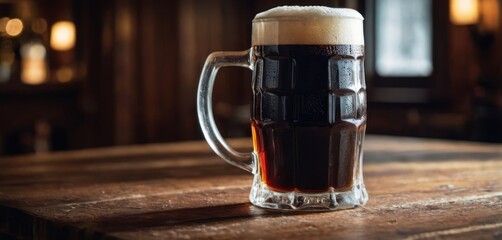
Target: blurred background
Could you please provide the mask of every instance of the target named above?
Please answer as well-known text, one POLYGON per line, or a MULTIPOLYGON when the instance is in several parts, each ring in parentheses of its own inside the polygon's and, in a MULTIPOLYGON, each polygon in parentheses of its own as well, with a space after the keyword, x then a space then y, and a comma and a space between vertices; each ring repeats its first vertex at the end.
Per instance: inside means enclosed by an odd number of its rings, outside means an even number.
MULTIPOLYGON (((281 5, 318 5, 355 8, 365 16, 366 60, 366 79, 368 87, 368 133, 495 142, 502 142, 502 39, 501 4, 499 0, 340 0, 323 1, 195 0, 0 0, 0 155, 8 155, 99 147, 202 139, 196 113, 196 94, 199 75, 207 55, 214 51, 245 50, 251 45, 251 21, 256 13, 281 5)), ((214 92, 214 110, 220 130, 225 137, 244 137, 250 135, 249 118, 249 102, 251 98, 251 71, 239 68, 225 68, 220 71, 214 92)))

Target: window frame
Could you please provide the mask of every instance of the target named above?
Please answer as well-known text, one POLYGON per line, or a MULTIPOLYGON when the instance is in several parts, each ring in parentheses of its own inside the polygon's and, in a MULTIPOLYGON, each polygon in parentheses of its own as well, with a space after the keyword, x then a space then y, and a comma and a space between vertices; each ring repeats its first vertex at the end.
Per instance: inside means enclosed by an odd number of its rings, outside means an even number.
POLYGON ((424 104, 437 102, 448 98, 447 83, 447 76, 448 67, 447 63, 448 49, 447 38, 448 40, 448 15, 443 13, 448 13, 448 1, 431 1, 432 21, 432 62, 433 68, 430 76, 380 76, 376 70, 376 35, 376 1, 368 0, 361 0, 359 4, 365 16, 366 58, 366 81, 370 89, 368 98, 368 102, 396 103, 413 103, 424 104), (396 92, 396 96, 391 94, 396 92))

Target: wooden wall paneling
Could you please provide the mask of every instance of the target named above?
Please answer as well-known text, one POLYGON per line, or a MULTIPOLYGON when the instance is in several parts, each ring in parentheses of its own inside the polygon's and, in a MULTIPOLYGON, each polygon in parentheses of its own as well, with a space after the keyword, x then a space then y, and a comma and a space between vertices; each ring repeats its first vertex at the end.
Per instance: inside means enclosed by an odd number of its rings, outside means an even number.
MULTIPOLYGON (((250 136, 250 130, 249 121, 250 117, 251 81, 252 72, 248 69, 236 67, 230 67, 221 69, 218 80, 215 85, 214 106, 214 110, 216 117, 216 121, 224 137, 250 136)), ((251 9, 252 2, 240 1, 236 4, 231 1, 221 1, 221 29, 222 33, 219 40, 220 49, 227 51, 239 51, 251 48, 251 23, 255 14, 251 9)))
POLYGON ((201 20, 196 11, 195 6, 196 2, 202 2, 193 0, 188 0, 184 1, 179 1, 179 16, 178 27, 179 49, 177 54, 179 63, 179 85, 178 92, 180 93, 178 102, 179 106, 178 118, 179 120, 179 129, 183 133, 179 135, 181 139, 187 139, 198 135, 197 129, 195 100, 199 71, 198 67, 202 65, 204 60, 201 59, 200 49, 204 47, 206 39, 199 40, 198 31, 202 31, 199 21, 201 20))
POLYGON ((82 147, 88 147, 178 140, 177 117, 177 43, 177 9, 176 2, 127 0, 103 1, 91 0, 93 1, 76 1, 81 15, 80 26, 82 27, 80 55, 83 60, 87 74, 84 84, 82 101, 86 114, 82 134, 86 142, 82 147))
POLYGON ((444 14, 449 12, 449 1, 436 1, 432 3, 433 33, 433 56, 434 62, 433 69, 434 73, 433 81, 431 85, 431 94, 434 102, 441 105, 451 106, 451 99, 454 93, 449 87, 449 80, 448 57, 449 51, 448 46, 450 41, 450 29, 449 14, 444 14))
POLYGON ((177 34, 178 30, 178 2, 162 1, 158 1, 156 17, 157 16, 156 24, 160 34, 157 40, 158 51, 156 57, 156 66, 159 76, 158 80, 160 88, 159 87, 160 102, 158 110, 160 113, 161 121, 158 126, 159 134, 155 141, 172 141, 179 140, 182 133, 179 130, 179 100, 180 94, 177 90, 179 87, 179 63, 178 59, 179 43, 177 34))
POLYGON ((148 140, 152 138, 155 133, 155 125, 158 125, 159 121, 159 116, 155 109, 158 104, 158 98, 156 82, 155 62, 154 58, 156 50, 155 33, 155 17, 153 14, 155 6, 153 6, 152 1, 144 1, 138 5, 138 43, 137 47, 138 57, 138 92, 139 96, 138 99, 140 107, 138 109, 138 122, 138 140, 142 142, 148 142, 148 140))
MULTIPOLYGON (((237 51, 246 49, 250 47, 250 25, 251 21, 249 5, 248 1, 230 1, 226 0, 212 1, 199 1, 189 0, 180 2, 179 10, 180 14, 179 28, 180 48, 179 56, 180 68, 180 121, 183 133, 180 138, 185 139, 201 138, 201 133, 198 123, 196 109, 196 96, 199 77, 206 58, 211 52, 220 51, 237 51)), ((245 78, 250 79, 251 73, 245 69, 237 69, 222 68, 218 75, 213 94, 213 107, 224 101, 233 106, 243 102, 249 102, 249 96, 241 94, 245 90, 250 88, 250 81, 245 78)), ((226 132, 226 124, 217 118, 222 133, 226 132)))
POLYGON ((85 74, 82 90, 82 104, 84 111, 82 121, 79 125, 80 130, 76 133, 82 140, 80 147, 84 148, 89 147, 108 146, 114 144, 114 125, 113 120, 115 99, 110 90, 113 89, 113 41, 113 23, 114 15, 113 6, 113 1, 107 1, 103 2, 98 0, 75 0, 74 4, 80 16, 76 18, 80 34, 77 34, 77 57, 81 59, 85 74))
POLYGON ((178 124, 179 120, 178 115, 180 93, 177 90, 179 82, 178 77, 178 67, 177 54, 178 50, 177 29, 178 14, 177 13, 177 3, 169 1, 138 1, 139 5, 138 32, 138 75, 139 106, 138 119, 139 122, 137 130, 139 142, 152 142, 178 140, 180 132, 178 124))
MULTIPOLYGON (((477 66, 476 77, 474 80, 475 87, 469 92, 472 97, 470 120, 473 126, 471 129, 473 139, 494 142, 502 142, 502 107, 502 43, 502 17, 485 19, 492 19, 490 27, 484 26, 471 27, 471 38, 477 51, 477 66), (494 22, 498 19, 498 25, 494 22)), ((502 2, 498 0, 498 14, 502 14, 502 2)), ((495 11, 493 4, 488 9, 495 11)), ((482 13, 481 19, 485 18, 482 13)), ((483 1, 487 3, 492 1, 483 1)))
MULTIPOLYGON (((116 104, 114 96, 114 64, 114 37, 114 25, 115 11, 113 2, 103 3, 102 17, 102 21, 96 23, 96 25, 102 25, 101 34, 96 36, 101 36, 100 43, 100 51, 98 56, 91 57, 90 61, 94 61, 98 57, 98 65, 94 68, 95 72, 90 76, 93 86, 91 91, 95 91, 98 95, 95 102, 97 111, 95 113, 98 120, 97 128, 93 130, 99 134, 94 140, 100 146, 115 145, 114 136, 115 127, 114 116, 114 111, 116 104)), ((91 34, 94 29, 90 29, 91 37, 96 37, 91 34)))
POLYGON ((116 8, 115 23, 115 42, 114 46, 115 50, 114 59, 115 78, 114 79, 115 86, 113 90, 116 104, 115 109, 114 140, 116 145, 131 144, 135 143, 136 137, 137 105, 137 90, 136 86, 139 80, 136 71, 136 46, 138 43, 137 38, 136 11, 134 10, 136 6, 130 0, 117 0, 116 8))
POLYGON ((472 42, 470 32, 468 27, 462 26, 450 25, 449 30, 450 38, 448 51, 448 58, 449 62, 448 69, 450 77, 449 80, 449 90, 452 94, 450 99, 452 102, 452 108, 465 113, 470 110, 470 105, 472 101, 471 95, 476 83, 477 70, 477 55, 475 47, 472 42))

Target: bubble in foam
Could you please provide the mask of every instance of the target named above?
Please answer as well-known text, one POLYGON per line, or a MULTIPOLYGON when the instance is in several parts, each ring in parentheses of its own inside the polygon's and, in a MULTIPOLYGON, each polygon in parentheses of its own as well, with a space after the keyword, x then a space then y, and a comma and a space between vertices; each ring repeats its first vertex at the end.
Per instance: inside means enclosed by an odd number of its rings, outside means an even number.
POLYGON ((280 6, 258 14, 253 21, 253 34, 252 39, 253 45, 301 44, 344 45, 364 45, 363 26, 363 18, 361 14, 355 10, 344 8, 332 8, 320 6, 280 6))
POLYGON ((322 6, 280 6, 268 10, 264 12, 258 13, 255 17, 255 19, 273 18, 280 17, 315 17, 319 16, 328 17, 333 17, 354 18, 362 20, 364 19, 360 13, 355 10, 346 8, 333 8, 322 6))

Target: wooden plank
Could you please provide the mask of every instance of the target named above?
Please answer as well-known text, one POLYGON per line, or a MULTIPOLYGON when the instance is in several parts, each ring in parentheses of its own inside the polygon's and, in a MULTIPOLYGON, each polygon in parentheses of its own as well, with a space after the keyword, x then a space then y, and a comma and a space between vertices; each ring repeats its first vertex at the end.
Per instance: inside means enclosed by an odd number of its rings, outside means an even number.
MULTIPOLYGON (((263 238, 294 238, 344 239, 365 238, 386 239, 390 238, 423 239, 445 238, 449 239, 498 238, 502 237, 502 145, 423 139, 368 136, 365 148, 364 176, 370 199, 367 205, 351 210, 315 213, 286 213, 269 211, 250 205, 248 195, 252 176, 227 164, 212 153, 205 142, 192 142, 112 148, 6 158, 0 160, 0 231, 16 237, 99 239, 99 238, 142 239, 202 238, 206 239, 263 238)), ((236 148, 249 150, 250 143, 248 139, 230 141, 236 148)))

